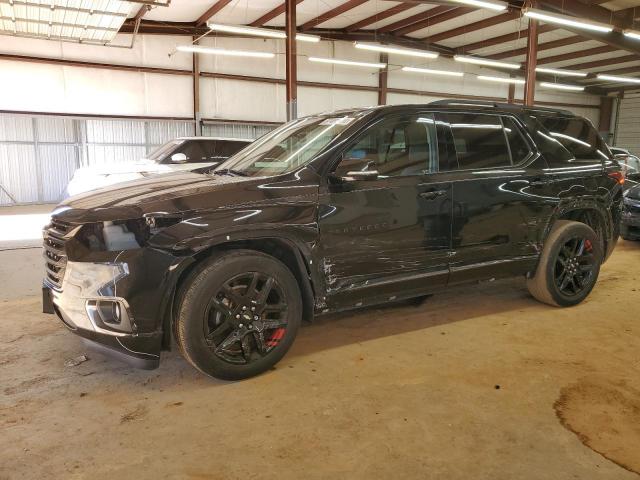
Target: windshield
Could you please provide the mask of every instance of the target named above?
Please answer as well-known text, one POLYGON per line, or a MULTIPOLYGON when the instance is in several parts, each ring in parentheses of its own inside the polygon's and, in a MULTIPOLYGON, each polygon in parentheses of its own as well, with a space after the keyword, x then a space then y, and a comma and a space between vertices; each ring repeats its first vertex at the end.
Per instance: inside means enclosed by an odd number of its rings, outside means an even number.
POLYGON ((295 170, 311 161, 317 154, 348 127, 355 119, 354 115, 330 117, 308 117, 285 124, 241 151, 219 166, 214 172, 222 173, 229 172, 253 177, 281 175, 295 170))
POLYGON ((178 146, 182 144, 186 140, 172 140, 159 147, 145 158, 149 160, 159 163, 178 146))

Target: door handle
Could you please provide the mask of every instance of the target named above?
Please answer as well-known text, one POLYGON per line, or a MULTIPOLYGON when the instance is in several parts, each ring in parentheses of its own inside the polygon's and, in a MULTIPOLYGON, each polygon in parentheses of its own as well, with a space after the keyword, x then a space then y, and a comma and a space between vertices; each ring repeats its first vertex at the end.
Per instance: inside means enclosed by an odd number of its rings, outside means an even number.
POLYGON ((420 193, 419 196, 427 200, 432 200, 440 196, 445 195, 447 194, 447 190, 434 190, 436 191, 432 191, 424 192, 420 193))

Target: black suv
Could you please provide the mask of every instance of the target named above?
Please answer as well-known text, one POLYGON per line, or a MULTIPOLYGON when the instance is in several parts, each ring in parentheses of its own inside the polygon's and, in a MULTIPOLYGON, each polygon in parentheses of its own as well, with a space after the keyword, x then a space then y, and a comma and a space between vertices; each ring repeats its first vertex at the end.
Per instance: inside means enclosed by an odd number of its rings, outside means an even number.
POLYGON ((533 297, 557 307, 579 304, 594 287, 601 264, 613 249, 618 236, 623 180, 619 166, 589 121, 565 111, 473 102, 437 102, 431 104, 375 107, 316 115, 287 123, 244 149, 219 166, 204 173, 174 173, 123 184, 66 200, 55 210, 44 240, 46 271, 43 294, 44 312, 56 313, 70 329, 99 346, 144 368, 157 367, 161 350, 170 348, 174 337, 185 358, 205 374, 224 379, 241 379, 263 372, 283 357, 293 342, 302 320, 319 314, 418 297, 457 284, 524 274, 533 297))

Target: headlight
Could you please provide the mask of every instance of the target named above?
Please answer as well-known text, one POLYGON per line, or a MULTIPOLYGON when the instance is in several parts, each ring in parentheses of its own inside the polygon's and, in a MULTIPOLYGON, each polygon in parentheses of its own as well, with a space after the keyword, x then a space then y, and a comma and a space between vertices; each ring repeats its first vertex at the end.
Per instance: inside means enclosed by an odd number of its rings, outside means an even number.
POLYGON ((150 214, 145 214, 143 218, 139 219, 109 221, 87 224, 83 226, 77 237, 81 243, 92 251, 114 251, 131 250, 144 247, 150 238, 159 233, 164 229, 182 221, 182 216, 178 214, 169 214, 162 211, 150 214))
POLYGON ((78 295, 80 298, 113 297, 117 296, 117 282, 129 274, 129 269, 127 263, 100 263, 68 262, 66 282, 78 289, 78 295))

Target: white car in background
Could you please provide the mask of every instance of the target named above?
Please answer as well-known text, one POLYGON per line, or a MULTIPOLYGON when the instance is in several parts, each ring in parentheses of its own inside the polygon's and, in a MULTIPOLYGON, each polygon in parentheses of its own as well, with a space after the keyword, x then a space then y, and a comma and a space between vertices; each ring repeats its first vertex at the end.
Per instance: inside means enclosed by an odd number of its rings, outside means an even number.
POLYGON ((79 168, 74 174, 67 187, 64 198, 96 189, 131 180, 139 179, 152 174, 194 170, 210 166, 215 166, 250 144, 252 140, 222 138, 214 137, 180 137, 161 146, 145 158, 137 162, 127 163, 118 163, 79 168))

